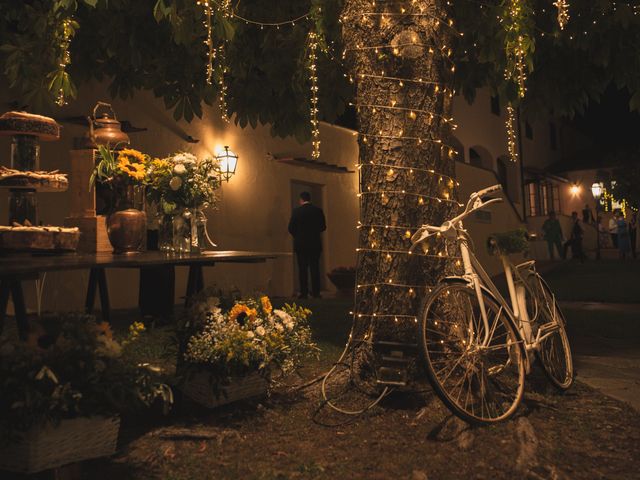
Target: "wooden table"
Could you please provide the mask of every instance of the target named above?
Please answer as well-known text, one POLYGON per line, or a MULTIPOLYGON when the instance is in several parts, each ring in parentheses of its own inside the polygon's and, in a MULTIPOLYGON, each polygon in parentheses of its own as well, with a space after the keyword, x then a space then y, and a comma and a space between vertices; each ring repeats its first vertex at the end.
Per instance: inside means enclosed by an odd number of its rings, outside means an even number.
POLYGON ((97 291, 99 291, 103 318, 108 322, 110 309, 105 270, 109 268, 139 268, 163 266, 189 266, 189 272, 186 296, 188 297, 204 287, 202 268, 220 263, 260 263, 288 254, 269 252, 235 251, 209 251, 198 254, 171 254, 155 251, 150 251, 133 254, 113 254, 109 253, 91 254, 39 255, 16 255, 0 257, 0 332, 3 324, 10 295, 14 302, 15 314, 20 335, 23 339, 28 332, 28 323, 21 281, 39 278, 39 274, 44 272, 86 269, 90 270, 85 307, 86 313, 91 313, 97 291))

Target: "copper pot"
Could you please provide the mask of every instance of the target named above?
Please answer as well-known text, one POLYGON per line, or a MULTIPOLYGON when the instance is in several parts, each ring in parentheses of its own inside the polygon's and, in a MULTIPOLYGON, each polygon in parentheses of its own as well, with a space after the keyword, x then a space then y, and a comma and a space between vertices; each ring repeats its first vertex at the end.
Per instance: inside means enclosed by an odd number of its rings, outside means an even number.
POLYGON ((109 240, 114 249, 114 253, 135 253, 143 250, 146 238, 146 212, 139 210, 131 208, 123 210, 116 211, 107 216, 107 232, 109 240))
POLYGON ((99 145, 108 145, 113 149, 122 148, 126 145, 130 145, 130 140, 128 136, 121 128, 121 124, 118 120, 111 104, 99 101, 94 108, 93 115, 87 118, 89 125, 89 130, 82 139, 81 144, 81 148, 87 148, 91 149, 95 148, 99 145), (98 117, 98 110, 103 107, 108 108, 109 112, 105 111, 98 117))

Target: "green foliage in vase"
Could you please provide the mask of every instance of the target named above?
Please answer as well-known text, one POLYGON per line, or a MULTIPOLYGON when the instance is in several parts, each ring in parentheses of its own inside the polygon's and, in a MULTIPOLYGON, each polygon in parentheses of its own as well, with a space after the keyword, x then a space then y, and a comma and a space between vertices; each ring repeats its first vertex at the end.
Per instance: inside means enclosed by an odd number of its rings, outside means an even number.
POLYGON ((2 394, 0 398, 0 441, 7 441, 20 432, 24 432, 31 427, 49 422, 55 423, 63 419, 98 415, 109 416, 138 410, 149 405, 159 392, 168 392, 157 384, 149 370, 125 362, 126 351, 139 334, 140 328, 134 328, 129 339, 121 344, 114 340, 108 323, 96 323, 93 316, 68 314, 61 316, 47 316, 33 327, 26 342, 20 342, 0 336, 0 383, 2 394))

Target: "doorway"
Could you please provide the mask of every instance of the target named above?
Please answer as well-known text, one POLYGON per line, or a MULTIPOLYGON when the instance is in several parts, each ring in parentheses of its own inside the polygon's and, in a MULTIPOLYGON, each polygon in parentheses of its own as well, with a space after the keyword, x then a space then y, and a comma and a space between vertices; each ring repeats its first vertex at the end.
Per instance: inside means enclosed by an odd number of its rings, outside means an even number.
MULTIPOLYGON (((295 208, 299 206, 299 195, 304 191, 310 192, 311 198, 311 202, 324 210, 326 215, 323 192, 324 185, 296 180, 291 180, 291 185, 290 189, 291 193, 291 209, 295 208)), ((319 264, 320 278, 320 290, 326 290, 326 277, 325 260, 327 257, 327 245, 325 232, 322 232, 322 245, 323 249, 319 264)), ((299 290, 298 274, 298 268, 297 261, 294 253, 293 260, 293 291, 296 292, 299 290)), ((292 251, 293 249, 293 239, 292 241, 292 251)))

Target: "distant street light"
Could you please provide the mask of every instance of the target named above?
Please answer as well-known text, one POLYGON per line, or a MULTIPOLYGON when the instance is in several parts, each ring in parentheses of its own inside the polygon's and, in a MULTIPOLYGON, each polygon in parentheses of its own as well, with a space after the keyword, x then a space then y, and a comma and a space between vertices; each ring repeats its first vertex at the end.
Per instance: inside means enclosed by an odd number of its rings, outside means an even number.
POLYGON ((591 191, 595 201, 596 213, 596 238, 597 242, 596 249, 596 260, 599 260, 601 258, 600 251, 600 218, 599 214, 600 208, 600 201, 603 189, 601 184, 597 182, 594 182, 591 187, 591 191))

